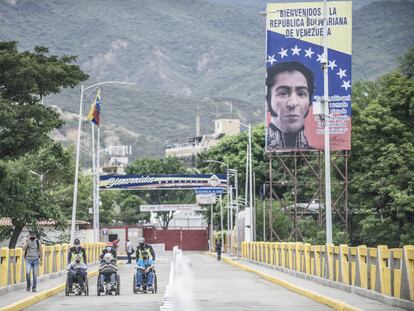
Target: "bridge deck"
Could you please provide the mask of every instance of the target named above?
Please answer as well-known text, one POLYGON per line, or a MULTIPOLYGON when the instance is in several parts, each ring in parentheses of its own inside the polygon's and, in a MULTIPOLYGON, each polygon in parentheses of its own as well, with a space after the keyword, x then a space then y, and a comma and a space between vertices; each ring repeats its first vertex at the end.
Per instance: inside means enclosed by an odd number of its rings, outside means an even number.
POLYGON ((290 291, 283 287, 271 283, 253 274, 232 266, 222 261, 218 263, 214 258, 201 254, 193 253, 187 254, 192 262, 194 277, 194 295, 196 302, 200 310, 219 310, 224 311, 237 310, 259 310, 263 311, 278 310, 293 310, 314 311, 333 310, 330 308, 320 304, 310 299, 290 291))
POLYGON ((249 262, 245 260, 240 260, 239 262, 244 265, 266 274, 277 278, 304 289, 345 303, 359 309, 369 311, 399 311, 404 310, 399 308, 387 305, 379 301, 363 297, 353 293, 319 284, 313 281, 304 279, 266 267, 249 262))
MULTIPOLYGON (((192 278, 186 281, 179 289, 180 293, 192 298, 191 309, 195 311, 212 310, 228 311, 233 310, 304 310, 308 311, 317 310, 332 310, 328 307, 303 296, 290 291, 283 287, 269 282, 253 273, 244 271, 225 262, 219 262, 214 258, 198 252, 184 252, 185 257, 190 261, 192 278)), ((133 295, 132 290, 132 276, 134 272, 133 265, 123 264, 120 269, 121 279, 121 296, 96 296, 96 277, 90 278, 90 296, 65 297, 63 291, 57 295, 31 306, 27 310, 72 310, 76 308, 84 308, 90 311, 97 310, 101 311, 102 307, 115 306, 117 311, 128 310, 139 307, 144 310, 159 310, 162 302, 170 271, 171 252, 167 252, 165 256, 157 260, 157 272, 159 283, 159 294, 133 295)), ((391 310, 396 311, 401 309, 391 307, 374 300, 358 296, 358 295, 335 289, 277 271, 242 260, 238 262, 270 275, 285 280, 295 285, 341 301, 363 310, 391 310)), ((0 296, 0 308, 34 294, 28 293, 24 289, 0 296)), ((38 292, 54 287, 64 282, 65 277, 44 281, 38 285, 38 292)))

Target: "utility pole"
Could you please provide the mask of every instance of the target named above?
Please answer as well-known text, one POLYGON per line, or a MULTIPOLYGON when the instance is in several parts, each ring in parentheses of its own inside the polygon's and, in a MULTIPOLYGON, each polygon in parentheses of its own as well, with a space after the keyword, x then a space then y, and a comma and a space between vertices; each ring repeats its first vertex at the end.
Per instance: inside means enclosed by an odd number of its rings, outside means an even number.
POLYGON ((324 111, 325 119, 324 144, 325 166, 325 191, 326 235, 326 244, 332 244, 332 222, 331 199, 331 183, 330 160, 330 128, 329 95, 328 72, 328 50, 327 35, 328 27, 327 23, 328 17, 328 11, 327 0, 324 0, 323 11, 324 17, 323 40, 323 48, 324 52, 322 62, 324 74, 324 111))

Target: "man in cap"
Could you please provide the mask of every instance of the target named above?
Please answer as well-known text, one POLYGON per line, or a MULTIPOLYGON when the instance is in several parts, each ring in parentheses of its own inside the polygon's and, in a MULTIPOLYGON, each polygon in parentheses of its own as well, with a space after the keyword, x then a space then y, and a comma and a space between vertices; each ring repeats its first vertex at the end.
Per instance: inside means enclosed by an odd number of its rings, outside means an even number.
POLYGON ((79 239, 75 239, 74 242, 74 246, 72 246, 69 250, 67 259, 67 263, 69 264, 75 261, 75 257, 80 254, 82 263, 87 264, 86 250, 80 245, 80 241, 79 239))
POLYGON ((146 243, 145 244, 145 240, 142 236, 138 241, 138 246, 136 252, 137 274, 136 279, 137 277, 137 284, 138 290, 141 290, 142 281, 142 277, 146 275, 147 277, 147 291, 153 291, 153 270, 155 262, 155 253, 152 246, 146 243))

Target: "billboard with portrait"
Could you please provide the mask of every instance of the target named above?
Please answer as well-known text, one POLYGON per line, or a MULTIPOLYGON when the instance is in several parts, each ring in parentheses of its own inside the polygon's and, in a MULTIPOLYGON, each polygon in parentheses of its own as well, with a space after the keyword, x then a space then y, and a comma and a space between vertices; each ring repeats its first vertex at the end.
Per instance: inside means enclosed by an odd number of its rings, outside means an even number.
MULTIPOLYGON (((324 122, 328 120, 320 111, 324 92, 324 78, 322 65, 323 53, 323 38, 324 22, 323 1, 318 2, 276 3, 267 5, 266 34, 267 38, 266 115, 266 152, 280 152, 298 150, 324 150, 324 122)), ((352 1, 328 1, 328 8, 327 29, 329 98, 330 115, 329 119, 330 131, 330 144, 331 150, 351 150, 351 89, 352 13, 352 1)))

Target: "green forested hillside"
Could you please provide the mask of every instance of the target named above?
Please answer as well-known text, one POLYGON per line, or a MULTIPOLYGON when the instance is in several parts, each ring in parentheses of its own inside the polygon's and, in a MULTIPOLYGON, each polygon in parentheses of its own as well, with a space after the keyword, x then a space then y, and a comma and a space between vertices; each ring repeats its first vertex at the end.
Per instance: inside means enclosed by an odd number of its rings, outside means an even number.
MULTIPOLYGON (((262 122, 264 114, 264 57, 265 45, 264 18, 259 12, 265 9, 265 1, 178 0, 102 1, 97 0, 79 1, 50 0, 46 1, 22 0, 1 0, 0 5, 0 40, 18 40, 20 49, 31 49, 36 45, 48 46, 52 53, 60 55, 67 54, 79 56, 78 62, 81 68, 91 76, 87 86, 97 81, 116 80, 134 82, 137 86, 106 86, 102 88, 103 110, 103 135, 107 143, 125 143, 133 145, 134 157, 153 155, 162 155, 165 144, 181 141, 195 132, 195 113, 199 105, 202 115, 202 129, 204 133, 212 131, 212 120, 217 113, 228 113, 232 102, 233 111, 245 122, 262 122)), ((374 2, 366 0, 354 5, 354 60, 353 79, 371 79, 395 66, 395 55, 401 55, 413 44, 413 21, 414 3, 410 1, 386 1, 374 2)), ((68 112, 77 113, 79 100, 79 89, 73 89, 58 96, 45 98, 45 104, 56 105, 68 112)), ((76 126, 76 120, 69 119, 59 136, 68 138, 68 144, 73 138, 73 130, 76 126)), ((88 94, 89 102, 94 94, 88 94)), ((89 134, 89 127, 84 131, 89 134)))

